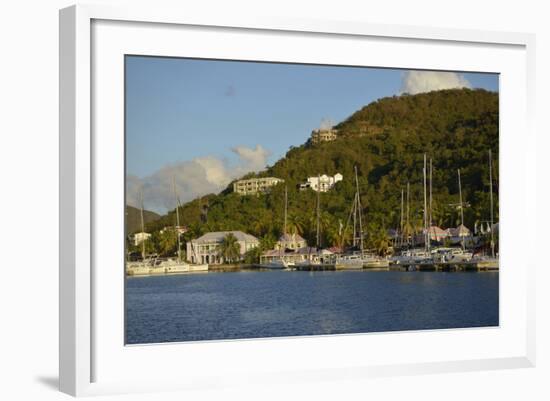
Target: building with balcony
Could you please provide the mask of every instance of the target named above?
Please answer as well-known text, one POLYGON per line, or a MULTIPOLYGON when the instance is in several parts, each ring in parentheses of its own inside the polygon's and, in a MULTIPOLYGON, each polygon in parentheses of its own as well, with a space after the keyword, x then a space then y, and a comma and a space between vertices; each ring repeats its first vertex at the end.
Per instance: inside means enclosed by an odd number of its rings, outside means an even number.
POLYGON ((284 180, 279 178, 273 177, 264 177, 260 178, 255 178, 240 180, 234 182, 233 187, 234 192, 243 195, 249 195, 260 194, 268 192, 270 188, 280 183, 284 182, 284 180))
POLYGON ((280 249, 285 250, 285 249, 290 250, 295 250, 301 248, 303 248, 307 246, 306 240, 298 234, 290 234, 289 233, 281 235, 274 248, 278 250, 280 249))
POLYGON ((164 226, 159 232, 160 234, 164 234, 165 232, 176 231, 180 236, 184 234, 188 231, 188 228, 185 226, 164 226))
POLYGON ((307 182, 300 184, 299 188, 302 190, 311 189, 317 192, 327 192, 338 182, 343 180, 343 174, 338 173, 333 176, 329 176, 325 174, 320 176, 308 177, 307 182))
POLYGON ((152 234, 144 232, 139 232, 134 234, 132 239, 135 247, 139 245, 143 242, 150 238, 152 234))
POLYGON ((186 258, 188 262, 202 264, 221 264, 225 262, 222 252, 221 246, 224 239, 228 234, 232 234, 236 237, 239 249, 239 260, 242 260, 245 254, 250 250, 259 246, 259 240, 255 237, 241 231, 221 231, 207 233, 200 237, 192 240, 187 243, 186 254, 186 258))
POLYGON ((311 136, 311 143, 314 144, 318 144, 324 142, 329 142, 334 140, 337 138, 338 130, 337 130, 333 128, 319 128, 321 129, 316 129, 312 131, 311 136))

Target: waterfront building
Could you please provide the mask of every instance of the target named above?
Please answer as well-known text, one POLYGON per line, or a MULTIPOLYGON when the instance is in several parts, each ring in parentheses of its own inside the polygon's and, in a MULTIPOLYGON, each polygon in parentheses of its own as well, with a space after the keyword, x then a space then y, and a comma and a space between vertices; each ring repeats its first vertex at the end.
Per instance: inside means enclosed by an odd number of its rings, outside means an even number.
POLYGON ((150 238, 152 234, 144 232, 138 232, 133 235, 133 241, 135 246, 137 246, 141 244, 143 242, 150 238))
POLYGON ((221 264, 225 262, 221 250, 221 245, 224 239, 228 234, 232 234, 236 237, 239 248, 239 257, 241 261, 246 252, 259 246, 259 240, 255 237, 241 231, 222 231, 207 233, 197 239, 193 239, 187 243, 186 260, 192 263, 209 264, 221 264))
POLYGON ((165 226, 167 227, 163 227, 160 231, 160 234, 162 234, 167 231, 173 231, 175 228, 179 234, 180 235, 181 235, 185 234, 188 230, 188 228, 184 226, 175 226, 177 227, 171 226, 165 226))
POLYGON ((431 241, 442 243, 445 239, 449 237, 449 233, 448 230, 444 230, 441 228, 437 226, 432 226, 428 229, 428 233, 431 241))
POLYGON ((307 245, 306 240, 297 234, 287 234, 289 233, 281 235, 275 246, 275 249, 280 250, 280 249, 284 250, 287 249, 294 250, 308 246, 307 245))
POLYGON ((343 174, 338 173, 333 176, 329 176, 325 174, 318 176, 308 177, 306 183, 300 184, 300 190, 305 190, 310 188, 317 192, 327 192, 338 182, 343 181, 343 174))
POLYGON ((334 258, 334 253, 326 249, 319 249, 312 247, 305 246, 297 249, 291 250, 290 249, 282 250, 274 249, 263 252, 260 257, 260 264, 267 264, 276 261, 282 260, 289 265, 295 265, 307 261, 313 262, 328 261, 334 258))
MULTIPOLYGON (((428 228, 428 234, 431 241, 442 244, 447 240, 449 240, 451 244, 461 244, 463 237, 466 244, 471 244, 473 239, 471 231, 466 227, 460 224, 458 227, 454 228, 443 229, 435 225, 428 228)), ((426 238, 424 229, 410 236, 410 242, 416 246, 423 246, 426 238)))
POLYGON ((279 178, 273 177, 264 177, 260 178, 255 178, 240 180, 234 182, 233 187, 234 192, 243 195, 248 195, 259 194, 268 192, 271 187, 280 183, 284 182, 284 180, 279 178))
POLYGON ((462 238, 470 237, 471 235, 471 231, 465 226, 462 224, 455 228, 451 228, 447 229, 448 235, 450 238, 452 242, 458 242, 462 241, 462 238))
POLYGON ((337 130, 333 128, 319 128, 321 129, 316 129, 312 131, 311 136, 311 142, 314 144, 318 144, 322 142, 329 142, 334 140, 337 138, 338 130, 337 130))

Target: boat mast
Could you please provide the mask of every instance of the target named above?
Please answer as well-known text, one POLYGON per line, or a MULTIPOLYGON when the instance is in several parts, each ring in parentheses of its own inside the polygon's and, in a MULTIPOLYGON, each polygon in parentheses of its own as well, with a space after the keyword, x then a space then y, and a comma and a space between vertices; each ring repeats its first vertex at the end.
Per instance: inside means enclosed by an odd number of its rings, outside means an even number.
POLYGON ((409 237, 410 217, 410 184, 411 183, 407 182, 407 201, 406 216, 406 220, 407 240, 407 247, 409 244, 409 237))
POLYGON ((351 212, 353 216, 353 247, 357 246, 358 239, 357 236, 357 207, 356 209, 357 201, 357 192, 354 194, 354 198, 351 212))
POLYGON ((492 154, 490 148, 489 151, 489 167, 490 189, 490 221, 491 243, 491 252, 493 259, 495 256, 495 247, 493 229, 493 222, 494 218, 493 213, 493 195, 492 172, 492 154))
POLYGON ((425 250, 429 252, 429 245, 428 232, 427 223, 428 219, 427 200, 427 163, 426 154, 425 152, 424 157, 423 177, 424 191, 424 232, 425 250))
POLYGON ((176 206, 176 220, 175 233, 177 237, 177 250, 178 262, 181 261, 181 247, 179 231, 180 224, 179 213, 179 199, 177 193, 176 187, 175 176, 173 176, 173 189, 175 198, 176 206))
POLYGON ((432 214, 433 192, 432 194, 432 191, 433 171, 432 159, 430 157, 429 176, 429 226, 431 227, 433 223, 432 214))
POLYGON ((404 220, 404 191, 402 187, 401 192, 401 201, 400 220, 400 246, 402 246, 404 241, 403 238, 404 232, 404 228, 403 224, 404 220))
POLYGON ((287 185, 285 185, 285 199, 284 218, 284 226, 283 233, 286 239, 287 229, 287 211, 288 205, 287 207, 288 202, 287 189, 287 185))
MULTIPOLYGON (((459 194, 459 204, 461 215, 461 224, 462 228, 464 226, 463 205, 462 199, 461 180, 460 169, 458 169, 458 174, 459 194)), ((465 247, 464 237, 461 233, 461 228, 459 228, 458 233, 461 237, 462 247, 464 251, 465 247)))
POLYGON ((279 259, 282 260, 282 255, 285 250, 286 246, 287 236, 287 205, 288 201, 287 194, 287 186, 285 183, 285 195, 284 200, 285 198, 284 217, 283 237, 283 241, 282 241, 280 246, 279 247, 279 259))
POLYGON ((316 248, 319 249, 320 245, 320 195, 321 189, 320 174, 318 174, 317 198, 316 213, 316 248))
POLYGON ((359 187, 358 178, 357 167, 355 164, 354 168, 355 172, 356 190, 356 210, 358 214, 359 225, 360 245, 361 255, 363 255, 364 246, 363 245, 363 229, 361 211, 362 208, 361 205, 359 187))
POLYGON ((141 240, 142 247, 142 260, 145 261, 145 233, 144 226, 143 205, 143 188, 141 188, 140 195, 140 213, 141 221, 142 241, 141 240))
MULTIPOLYGON (((429 218, 428 222, 429 224, 429 228, 435 235, 435 231, 432 230, 433 225, 432 208, 433 197, 432 194, 432 189, 433 171, 432 158, 430 158, 429 171, 429 218)), ((427 234, 429 235, 430 246, 431 244, 431 234, 427 234)))

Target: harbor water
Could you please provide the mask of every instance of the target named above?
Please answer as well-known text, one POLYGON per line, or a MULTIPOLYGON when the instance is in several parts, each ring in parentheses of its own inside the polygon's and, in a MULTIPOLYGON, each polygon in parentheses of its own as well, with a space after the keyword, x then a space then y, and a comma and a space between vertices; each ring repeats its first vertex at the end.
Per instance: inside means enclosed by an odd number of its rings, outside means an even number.
POLYGON ((280 271, 240 271, 229 273, 214 273, 141 277, 128 277, 126 283, 126 344, 133 344, 290 336, 377 332, 390 331, 499 326, 499 273, 365 271, 322 271, 318 272, 280 271))

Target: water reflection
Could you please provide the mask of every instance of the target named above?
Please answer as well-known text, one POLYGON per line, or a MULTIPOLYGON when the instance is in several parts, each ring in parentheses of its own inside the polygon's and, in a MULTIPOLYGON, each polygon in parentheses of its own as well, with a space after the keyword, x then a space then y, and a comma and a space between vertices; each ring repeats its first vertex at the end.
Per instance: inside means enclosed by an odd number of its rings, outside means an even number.
POLYGON ((127 279, 127 342, 131 344, 157 342, 268 337, 329 334, 467 327, 498 326, 498 273, 483 274, 427 272, 292 272, 276 271, 270 272, 222 273, 163 277, 131 278, 127 279))

